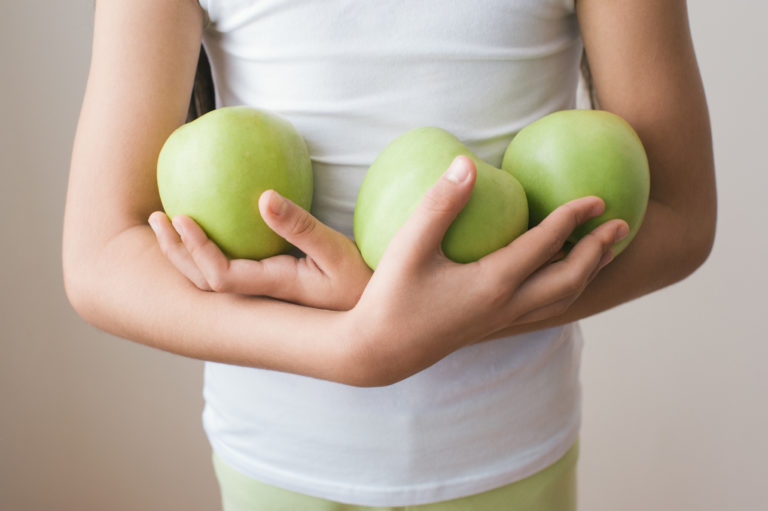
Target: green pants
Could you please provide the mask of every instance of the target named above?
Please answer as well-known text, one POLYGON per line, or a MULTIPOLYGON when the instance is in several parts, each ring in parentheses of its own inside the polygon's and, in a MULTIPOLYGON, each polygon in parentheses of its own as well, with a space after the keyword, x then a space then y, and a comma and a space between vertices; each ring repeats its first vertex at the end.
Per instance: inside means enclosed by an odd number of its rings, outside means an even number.
POLYGON ((503 487, 479 494, 437 503, 402 507, 373 507, 343 504, 296 493, 261 483, 242 474, 226 464, 219 457, 214 455, 214 467, 221 488, 223 511, 576 511, 576 467, 578 456, 578 442, 559 460, 541 471, 527 478, 503 487))

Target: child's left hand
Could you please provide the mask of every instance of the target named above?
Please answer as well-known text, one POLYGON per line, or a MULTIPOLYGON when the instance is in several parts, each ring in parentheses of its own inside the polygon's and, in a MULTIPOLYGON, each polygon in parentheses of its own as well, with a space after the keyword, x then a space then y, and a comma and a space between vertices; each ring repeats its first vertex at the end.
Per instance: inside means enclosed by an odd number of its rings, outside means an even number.
POLYGON ((347 310, 354 307, 367 284, 372 272, 365 263, 353 241, 341 233, 325 225, 299 206, 270 190, 262 194, 259 201, 260 213, 269 227, 307 255, 303 259, 288 255, 278 255, 258 261, 243 259, 229 259, 192 219, 181 215, 174 217, 172 225, 164 212, 154 212, 148 220, 164 254, 174 266, 201 290, 241 294, 266 296, 312 307, 337 310, 347 310))

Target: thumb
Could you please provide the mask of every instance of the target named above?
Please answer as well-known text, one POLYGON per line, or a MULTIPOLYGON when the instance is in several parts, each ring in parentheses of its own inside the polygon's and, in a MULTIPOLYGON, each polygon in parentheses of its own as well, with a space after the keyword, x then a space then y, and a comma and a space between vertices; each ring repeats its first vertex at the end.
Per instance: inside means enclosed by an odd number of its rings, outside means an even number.
POLYGON ((444 236, 447 230, 468 201, 474 186, 476 175, 476 168, 472 160, 465 156, 461 155, 456 157, 438 181, 425 194, 417 208, 398 233, 395 239, 397 243, 403 243, 423 256, 439 250, 444 236))
POLYGON ((303 208, 272 190, 267 190, 259 197, 259 209, 262 217, 270 228, 287 241, 321 263, 333 260, 338 254, 339 238, 345 236, 325 225, 303 208))

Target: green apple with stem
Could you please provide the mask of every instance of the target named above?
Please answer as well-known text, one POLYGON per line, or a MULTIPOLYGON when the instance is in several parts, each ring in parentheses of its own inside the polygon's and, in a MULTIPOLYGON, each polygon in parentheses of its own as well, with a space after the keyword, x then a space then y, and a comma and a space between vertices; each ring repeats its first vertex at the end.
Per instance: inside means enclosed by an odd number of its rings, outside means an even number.
POLYGON ((168 216, 187 215, 197 222, 209 237, 229 258, 263 259, 289 250, 291 245, 269 228, 263 220, 258 209, 259 196, 266 190, 273 189, 305 209, 310 209, 313 192, 313 172, 306 143, 290 122, 274 113, 245 106, 233 106, 214 110, 175 130, 166 141, 159 155, 157 169, 158 187, 164 210, 168 216))
POLYGON ((469 157, 476 166, 477 176, 473 191, 468 202, 449 228, 442 242, 443 253, 451 260, 462 263, 474 261, 508 244, 528 228, 528 209, 525 192, 519 182, 508 173, 481 160, 451 133, 437 127, 422 127, 404 133, 387 146, 377 157, 366 173, 356 201, 353 225, 355 240, 366 263, 374 270, 391 239, 414 211, 429 188, 436 183, 455 157, 462 155, 469 157))
POLYGON ((600 196, 605 201, 605 210, 603 214, 586 222, 575 230, 569 241, 573 243, 602 223, 611 219, 623 219, 629 224, 630 234, 623 240, 614 245, 613 250, 616 255, 625 249, 637 233, 643 220, 649 198, 650 182, 648 160, 641 140, 629 123, 619 116, 606 111, 592 110, 565 110, 550 114, 526 126, 513 138, 504 155, 502 167, 518 179, 524 187, 529 203, 531 225, 537 224, 560 205, 577 198, 590 195, 600 196))

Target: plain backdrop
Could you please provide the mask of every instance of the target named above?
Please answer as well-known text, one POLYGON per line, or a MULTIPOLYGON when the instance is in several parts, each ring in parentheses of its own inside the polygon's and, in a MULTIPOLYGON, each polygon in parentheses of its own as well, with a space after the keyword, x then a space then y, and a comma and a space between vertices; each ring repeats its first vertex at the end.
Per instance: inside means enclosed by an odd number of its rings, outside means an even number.
MULTIPOLYGON (((60 266, 61 223, 71 146, 90 56, 92 0, 3 2, 0 36, 0 162, 2 170, 0 193, 0 240, 0 509, 10 511, 218 510, 218 492, 210 464, 210 452, 200 424, 202 363, 174 356, 109 336, 85 324, 70 308, 64 296, 60 266)), ((699 510, 755 510, 764 506, 767 452, 768 397, 766 316, 768 280, 765 201, 768 189, 766 84, 768 76, 765 2, 698 0, 689 3, 693 34, 710 106, 716 154, 720 207, 717 241, 709 261, 696 273, 682 283, 582 322, 586 337, 583 368, 584 414, 580 468, 581 511, 699 510)))

